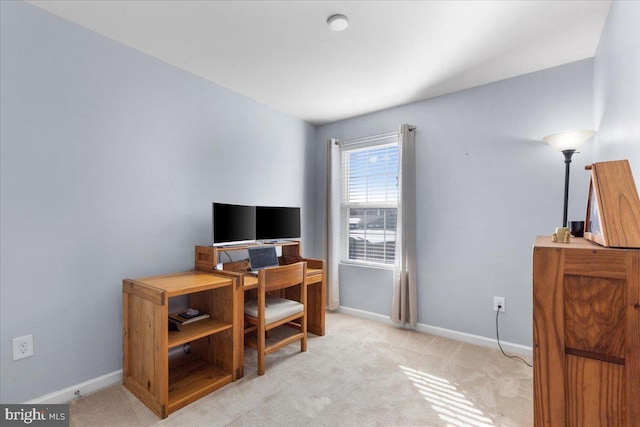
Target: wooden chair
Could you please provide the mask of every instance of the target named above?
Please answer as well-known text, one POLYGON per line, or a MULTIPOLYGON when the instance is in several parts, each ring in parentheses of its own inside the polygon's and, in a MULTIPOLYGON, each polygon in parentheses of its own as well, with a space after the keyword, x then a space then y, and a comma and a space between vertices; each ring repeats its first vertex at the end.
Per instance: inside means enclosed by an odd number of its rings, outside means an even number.
POLYGON ((305 261, 293 264, 261 270, 258 275, 257 299, 246 301, 244 306, 245 320, 245 325, 253 325, 245 330, 245 344, 258 351, 258 375, 263 375, 265 371, 265 363, 266 355, 280 349, 297 340, 301 340, 301 352, 306 352, 307 334, 307 311, 306 266, 305 261), (275 328, 286 325, 300 331, 267 346, 266 339, 267 333, 275 328), (280 291, 276 293, 286 298, 272 296, 273 291, 280 291), (246 332, 255 331, 255 337, 246 335, 246 332))

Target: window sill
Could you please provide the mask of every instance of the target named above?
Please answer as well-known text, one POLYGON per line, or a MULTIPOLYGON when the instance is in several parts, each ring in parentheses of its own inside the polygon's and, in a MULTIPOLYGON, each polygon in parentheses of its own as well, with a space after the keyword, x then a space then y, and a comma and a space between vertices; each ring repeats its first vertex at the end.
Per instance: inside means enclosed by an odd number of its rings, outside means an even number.
POLYGON ((389 264, 369 262, 363 261, 345 260, 341 260, 340 263, 342 265, 358 267, 372 268, 386 270, 395 270, 395 264, 389 264))

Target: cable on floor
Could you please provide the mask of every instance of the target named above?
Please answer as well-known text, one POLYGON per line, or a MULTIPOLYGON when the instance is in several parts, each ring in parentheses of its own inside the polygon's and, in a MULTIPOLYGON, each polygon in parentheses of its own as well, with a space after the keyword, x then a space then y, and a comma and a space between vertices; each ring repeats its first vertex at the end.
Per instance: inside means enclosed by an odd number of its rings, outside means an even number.
POLYGON ((520 357, 515 355, 510 355, 506 354, 502 347, 500 343, 499 335, 498 318, 500 311, 501 306, 498 306, 498 310, 496 312, 496 336, 498 345, 503 355, 509 358, 516 359, 520 360, 521 361, 529 367, 533 367, 532 365, 527 362, 527 361, 520 357))

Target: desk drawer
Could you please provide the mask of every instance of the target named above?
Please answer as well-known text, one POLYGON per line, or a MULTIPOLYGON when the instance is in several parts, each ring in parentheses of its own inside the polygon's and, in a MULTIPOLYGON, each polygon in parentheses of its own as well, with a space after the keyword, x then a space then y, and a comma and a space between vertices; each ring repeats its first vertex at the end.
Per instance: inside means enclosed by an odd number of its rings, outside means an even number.
POLYGON ((307 285, 316 283, 321 282, 322 282, 322 274, 314 274, 316 275, 307 276, 307 285))

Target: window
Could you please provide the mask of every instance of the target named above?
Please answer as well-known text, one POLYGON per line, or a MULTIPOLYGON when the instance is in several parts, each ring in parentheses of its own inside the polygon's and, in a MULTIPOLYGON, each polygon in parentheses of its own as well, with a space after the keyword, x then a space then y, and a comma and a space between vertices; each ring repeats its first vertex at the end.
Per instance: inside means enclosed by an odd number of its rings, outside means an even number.
POLYGON ((343 177, 342 206, 342 236, 344 259, 355 262, 393 264, 395 259, 396 232, 398 200, 399 159, 397 133, 376 142, 345 144, 342 149, 342 173, 343 177))

